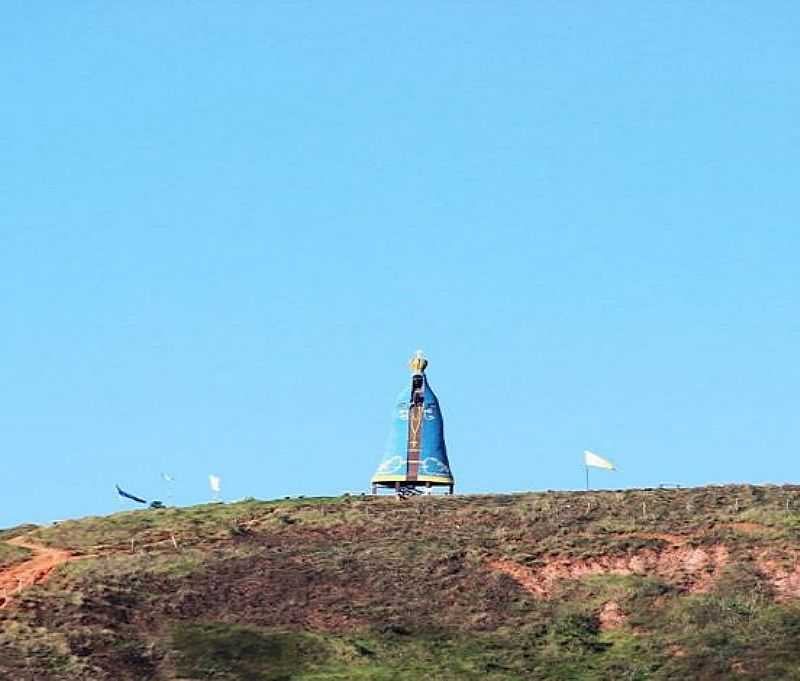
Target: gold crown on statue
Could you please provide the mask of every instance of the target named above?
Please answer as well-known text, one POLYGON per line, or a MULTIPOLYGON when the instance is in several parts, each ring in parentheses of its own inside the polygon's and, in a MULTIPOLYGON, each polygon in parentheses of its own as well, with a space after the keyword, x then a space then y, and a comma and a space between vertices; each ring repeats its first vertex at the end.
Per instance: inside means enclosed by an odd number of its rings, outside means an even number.
POLYGON ((423 374, 428 364, 428 360, 424 356, 423 352, 419 349, 409 363, 409 367, 414 375, 423 374))

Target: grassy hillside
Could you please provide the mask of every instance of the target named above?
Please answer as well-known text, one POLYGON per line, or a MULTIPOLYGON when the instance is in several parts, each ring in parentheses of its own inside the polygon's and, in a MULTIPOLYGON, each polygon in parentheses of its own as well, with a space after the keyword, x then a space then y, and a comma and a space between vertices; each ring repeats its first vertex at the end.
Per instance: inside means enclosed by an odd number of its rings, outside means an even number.
POLYGON ((19 527, 6 530, 0 530, 0 569, 6 568, 19 563, 30 557, 30 551, 23 548, 10 545, 4 542, 8 540, 37 528, 33 525, 24 525, 19 527))
POLYGON ((0 614, 0 679, 130 679, 299 680, 524 679, 800 679, 800 487, 727 486, 694 489, 453 497, 304 499, 140 511, 74 521, 32 531, 28 537, 48 546, 68 549, 85 558, 62 566, 45 584, 26 591, 0 614))

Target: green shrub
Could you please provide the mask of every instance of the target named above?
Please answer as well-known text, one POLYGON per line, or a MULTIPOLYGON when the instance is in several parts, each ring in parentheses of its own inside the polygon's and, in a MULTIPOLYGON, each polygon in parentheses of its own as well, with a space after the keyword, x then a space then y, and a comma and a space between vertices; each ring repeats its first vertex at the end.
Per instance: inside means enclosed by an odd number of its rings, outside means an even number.
POLYGON ((185 624, 176 626, 172 633, 172 644, 178 654, 178 670, 181 675, 206 679, 234 679, 238 681, 287 681, 307 667, 312 662, 326 656, 325 647, 313 636, 294 633, 268 633, 252 627, 215 623, 201 624, 185 624))

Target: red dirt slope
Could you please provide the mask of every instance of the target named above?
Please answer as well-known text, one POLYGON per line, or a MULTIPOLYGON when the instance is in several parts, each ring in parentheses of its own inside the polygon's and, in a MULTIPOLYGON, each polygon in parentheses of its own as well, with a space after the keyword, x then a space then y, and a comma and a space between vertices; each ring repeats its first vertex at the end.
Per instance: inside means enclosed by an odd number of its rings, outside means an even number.
POLYGON ((11 602, 12 596, 27 587, 42 583, 56 567, 74 558, 70 552, 46 547, 26 541, 24 535, 10 539, 5 543, 31 551, 33 555, 27 560, 0 571, 0 609, 4 608, 11 602))

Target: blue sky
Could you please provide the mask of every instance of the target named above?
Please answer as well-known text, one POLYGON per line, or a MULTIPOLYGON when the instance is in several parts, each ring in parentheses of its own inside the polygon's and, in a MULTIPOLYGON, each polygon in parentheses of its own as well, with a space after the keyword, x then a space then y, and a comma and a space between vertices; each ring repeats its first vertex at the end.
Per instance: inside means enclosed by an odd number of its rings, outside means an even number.
POLYGON ((333 494, 366 488, 388 432, 392 402, 407 378, 406 360, 419 347, 430 356, 429 378, 441 401, 453 469, 462 492, 581 488, 581 451, 589 447, 617 461, 619 473, 596 472, 592 481, 605 487, 798 480, 800 191, 800 10, 795 3, 652 2, 408 3, 12 2, 3 4, 0 37, 0 446, 4 479, 0 525, 110 512, 125 507, 112 492, 116 482, 148 498, 165 497, 160 471, 175 474, 174 502, 185 504, 208 500, 207 473, 221 475, 224 497, 333 494))

